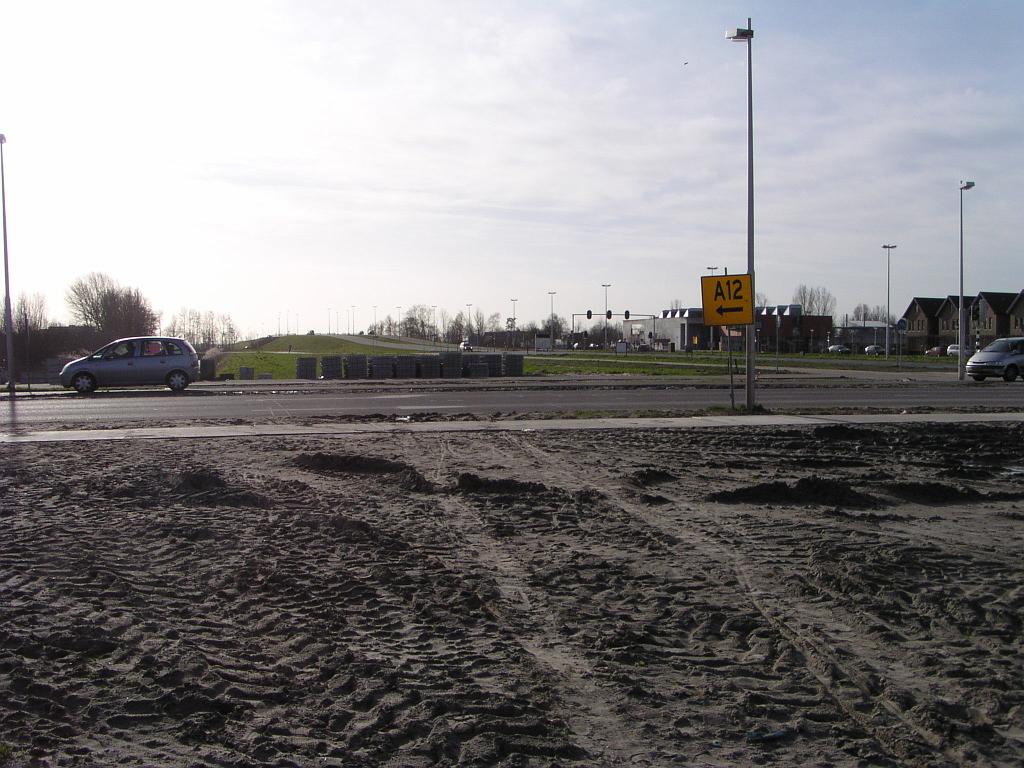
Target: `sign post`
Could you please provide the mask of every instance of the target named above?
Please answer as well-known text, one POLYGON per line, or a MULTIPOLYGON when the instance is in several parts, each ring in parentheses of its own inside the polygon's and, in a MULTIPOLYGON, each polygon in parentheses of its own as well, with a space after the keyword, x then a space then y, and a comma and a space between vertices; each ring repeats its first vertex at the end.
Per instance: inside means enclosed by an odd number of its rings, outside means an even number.
MULTIPOLYGON (((702 307, 705 326, 713 324, 724 326, 754 326, 752 279, 750 274, 727 275, 701 276, 702 307)), ((730 398, 733 408, 735 403, 732 380, 731 342, 733 336, 729 333, 730 365, 730 398)), ((753 380, 753 371, 747 371, 748 387, 753 380)), ((751 344, 753 333, 747 333, 747 343, 751 344)), ((747 358, 748 362, 753 358, 748 354, 747 358)))

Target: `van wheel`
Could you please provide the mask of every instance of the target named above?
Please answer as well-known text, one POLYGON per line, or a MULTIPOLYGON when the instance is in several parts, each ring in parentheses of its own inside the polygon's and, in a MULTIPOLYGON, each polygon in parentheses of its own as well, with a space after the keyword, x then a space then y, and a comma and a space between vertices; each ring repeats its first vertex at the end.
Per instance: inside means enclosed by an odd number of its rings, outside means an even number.
POLYGON ((79 373, 72 378, 71 385, 79 394, 87 394, 91 393, 96 389, 97 385, 95 378, 90 373, 79 373))
POLYGON ((1018 374, 1018 370, 1016 366, 1012 365, 1006 368, 1004 372, 1003 377, 1006 382, 1012 382, 1017 378, 1018 374))
POLYGON ((166 385, 174 392, 181 392, 189 385, 190 381, 188 375, 181 371, 174 371, 167 375, 166 385))

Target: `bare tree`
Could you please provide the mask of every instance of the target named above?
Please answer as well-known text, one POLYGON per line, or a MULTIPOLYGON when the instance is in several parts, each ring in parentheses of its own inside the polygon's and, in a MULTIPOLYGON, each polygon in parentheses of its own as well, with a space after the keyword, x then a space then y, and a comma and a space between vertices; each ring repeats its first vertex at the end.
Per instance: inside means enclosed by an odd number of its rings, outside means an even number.
POLYGON ((826 287, 809 287, 801 283, 794 292, 792 302, 802 305, 804 313, 810 315, 833 315, 835 311, 836 299, 826 287))
POLYGON ((77 280, 68 288, 67 300, 73 317, 82 323, 98 329, 108 336, 123 336, 154 333, 159 325, 159 317, 138 289, 121 287, 108 275, 93 272, 77 280))
POLYGON ((105 273, 92 272, 72 283, 67 292, 67 302, 73 318, 77 320, 82 324, 98 328, 103 328, 105 319, 104 314, 104 297, 117 289, 116 283, 105 273))
POLYGON ((45 298, 41 293, 36 293, 31 296, 22 293, 18 298, 15 308, 13 318, 16 334, 23 334, 27 331, 34 332, 49 326, 46 309, 45 298))

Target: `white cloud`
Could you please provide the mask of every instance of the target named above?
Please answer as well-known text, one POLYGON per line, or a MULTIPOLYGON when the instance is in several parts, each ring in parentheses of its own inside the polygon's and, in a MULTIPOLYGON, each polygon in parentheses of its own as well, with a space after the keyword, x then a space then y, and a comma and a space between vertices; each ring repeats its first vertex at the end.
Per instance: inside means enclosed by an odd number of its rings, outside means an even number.
MULTIPOLYGON (((419 302, 457 308, 470 301, 488 311, 508 311, 507 294, 518 294, 520 318, 546 314, 548 290, 559 290, 557 309, 567 314, 604 301, 599 283, 613 281, 612 301, 653 312, 677 298, 696 303, 698 278, 708 264, 745 266, 746 145, 745 50, 724 40, 722 30, 743 21, 745 10, 713 4, 375 2, 106 4, 10 3, 0 35, 0 67, 24 76, 0 78, 0 127, 6 134, 14 291, 47 291, 52 313, 63 316, 63 288, 79 275, 97 269, 138 287, 168 314, 185 305, 231 313, 244 329, 271 329, 280 310, 355 304, 395 307, 419 302), (166 279, 169 268, 191 276, 187 290, 166 279)), ((1011 41, 991 41, 985 58, 950 56, 943 48, 981 36, 996 11, 987 7, 965 18, 955 3, 941 3, 927 14, 871 3, 833 14, 844 34, 820 38, 803 2, 772 5, 755 24, 755 158, 758 282, 774 301, 786 301, 798 282, 826 285, 838 296, 840 311, 861 301, 877 304, 882 241, 896 240, 898 298, 952 291, 959 178, 974 175, 969 228, 977 289, 1023 282, 1010 226, 1020 206, 1022 100, 1012 78, 1022 62, 1011 41), (900 36, 907 25, 918 28, 928 44, 900 36)))

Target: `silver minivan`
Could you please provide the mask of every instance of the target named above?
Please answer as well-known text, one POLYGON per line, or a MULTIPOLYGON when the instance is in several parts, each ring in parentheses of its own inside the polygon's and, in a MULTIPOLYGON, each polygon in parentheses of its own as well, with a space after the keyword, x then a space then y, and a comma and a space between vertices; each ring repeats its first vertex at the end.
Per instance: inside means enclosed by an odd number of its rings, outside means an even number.
POLYGON ((966 365, 966 373, 977 381, 982 381, 987 377, 1001 376, 1005 381, 1012 382, 1024 371, 1024 337, 1011 337, 996 340, 971 356, 966 365))
POLYGON ((171 337, 144 336, 118 339, 89 355, 70 362, 63 367, 60 376, 61 385, 83 394, 92 392, 99 387, 115 387, 145 385, 165 385, 175 392, 180 392, 199 377, 200 368, 198 356, 194 348, 184 339, 171 337))

